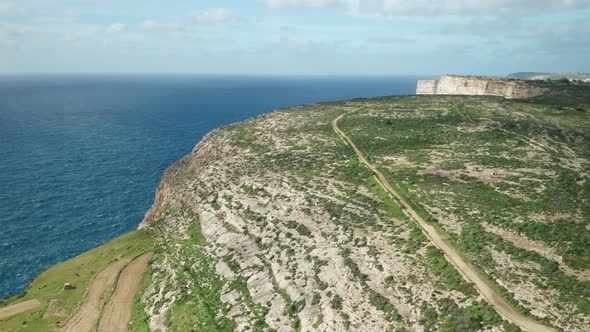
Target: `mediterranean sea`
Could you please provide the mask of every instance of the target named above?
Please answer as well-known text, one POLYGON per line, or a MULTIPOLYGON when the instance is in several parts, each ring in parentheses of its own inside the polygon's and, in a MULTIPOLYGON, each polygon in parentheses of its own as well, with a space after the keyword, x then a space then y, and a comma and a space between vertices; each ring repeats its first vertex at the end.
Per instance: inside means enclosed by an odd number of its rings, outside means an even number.
POLYGON ((136 228, 151 205, 161 176, 166 167, 189 152, 202 137, 212 129, 279 108, 322 101, 330 101, 373 96, 414 94, 417 77, 279 77, 169 76, 144 75, 140 76, 68 76, 0 76, 0 298, 21 293, 36 274, 52 265, 77 255, 136 228))

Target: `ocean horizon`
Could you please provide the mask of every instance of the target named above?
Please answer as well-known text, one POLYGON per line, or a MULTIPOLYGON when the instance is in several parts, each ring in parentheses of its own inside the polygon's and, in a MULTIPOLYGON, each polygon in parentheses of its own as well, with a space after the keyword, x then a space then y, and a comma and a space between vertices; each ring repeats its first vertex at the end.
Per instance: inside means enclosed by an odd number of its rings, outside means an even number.
POLYGON ((0 75, 0 185, 0 298, 22 293, 29 282, 39 273, 48 267, 92 249, 136 228, 151 205, 162 173, 172 163, 188 153, 212 129, 277 109, 304 104, 368 97, 415 94, 416 80, 431 76, 274 76, 186 75, 96 75, 86 74, 64 75, 0 75))

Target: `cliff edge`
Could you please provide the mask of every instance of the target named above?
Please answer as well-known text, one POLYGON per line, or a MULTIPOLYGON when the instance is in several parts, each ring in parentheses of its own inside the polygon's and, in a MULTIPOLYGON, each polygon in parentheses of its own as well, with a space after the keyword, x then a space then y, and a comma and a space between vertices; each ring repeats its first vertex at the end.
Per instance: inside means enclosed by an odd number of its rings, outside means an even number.
POLYGON ((453 76, 449 75, 445 75, 436 80, 418 80, 416 95, 464 95, 487 96, 497 96, 509 99, 521 99, 539 96, 544 94, 546 89, 535 86, 522 81, 518 81, 487 77, 453 76))
MULTIPOLYGON (((25 295, 0 302, 0 331, 60 331, 79 316, 112 322, 112 316, 77 314, 91 303, 97 312, 112 313, 111 303, 119 303, 118 288, 136 294, 116 321, 131 331, 406 331, 517 331, 532 321, 543 324, 528 331, 552 329, 581 332, 590 327, 590 305, 587 291, 590 280, 590 92, 589 84, 558 82, 526 83, 548 90, 544 96, 523 101, 458 96, 416 97, 384 97, 300 106, 269 113, 210 132, 192 152, 166 169, 154 201, 139 230, 47 270, 30 285, 25 295), (104 286, 100 297, 91 296, 94 282, 121 260, 131 262, 148 252, 152 253, 140 283, 134 277, 134 288, 104 286), (489 295, 474 273, 486 279, 503 301, 489 295), (454 253, 463 255, 466 264, 459 263, 454 253)), ((449 83, 444 79, 422 83, 422 89, 449 91, 449 83)), ((486 84, 482 91, 492 93, 496 85, 486 84)), ((128 280, 124 269, 116 282, 128 280)))

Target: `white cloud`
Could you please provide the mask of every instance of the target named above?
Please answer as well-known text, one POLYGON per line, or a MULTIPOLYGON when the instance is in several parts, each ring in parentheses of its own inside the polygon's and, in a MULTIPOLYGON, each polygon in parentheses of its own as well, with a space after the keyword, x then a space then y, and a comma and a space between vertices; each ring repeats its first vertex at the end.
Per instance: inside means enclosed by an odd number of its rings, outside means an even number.
POLYGON ((442 0, 438 1, 420 0, 415 1, 393 0, 369 0, 359 1, 357 0, 359 12, 375 13, 386 16, 436 16, 459 15, 487 15, 492 16, 502 14, 510 16, 511 15, 528 16, 543 13, 550 13, 564 10, 586 8, 590 7, 590 0, 442 0))
POLYGON ((15 15, 19 14, 23 12, 23 8, 21 6, 14 2, 4 2, 0 1, 0 16, 4 16, 15 15))
POLYGON ((4 38, 17 38, 29 33, 33 31, 28 27, 17 25, 0 23, 0 35, 4 38))
POLYGON ((121 33, 127 30, 127 25, 126 25, 122 23, 113 23, 108 27, 108 31, 112 33, 121 33))
POLYGON ((409 43, 413 43, 417 40, 410 38, 395 36, 388 36, 386 37, 369 37, 367 40, 368 43, 373 44, 392 44, 409 43))
POLYGON ((177 40, 178 38, 192 42, 201 42, 202 40, 196 33, 194 26, 189 24, 185 24, 181 22, 164 22, 152 20, 146 20, 139 26, 146 34, 150 34, 153 36, 158 36, 172 37, 177 40))
POLYGON ((279 9, 321 9, 340 8, 347 12, 359 14, 386 16, 407 16, 428 17, 468 15, 487 16, 506 15, 531 16, 539 14, 548 14, 559 11, 590 8, 590 0, 436 0, 417 0, 413 1, 403 0, 265 0, 267 7, 279 9))
POLYGON ((532 44, 532 49, 540 51, 544 54, 552 54, 581 56, 581 58, 585 59, 584 55, 590 53, 590 19, 573 21, 568 23, 550 27, 544 26, 537 26, 529 27, 519 35, 524 44, 528 43, 532 44))
POLYGON ((297 52, 304 53, 308 53, 319 47, 321 47, 321 43, 311 40, 291 38, 282 41, 286 46, 289 49, 297 52))
POLYGON ((215 24, 222 23, 229 23, 241 21, 244 19, 230 10, 223 8, 214 8, 212 9, 195 12, 193 15, 199 23, 215 24))
POLYGON ((181 30, 181 28, 178 24, 161 22, 153 20, 146 20, 141 24, 141 28, 146 30, 161 31, 176 31, 181 30))
POLYGON ((355 1, 345 0, 266 0, 266 5, 271 8, 282 9, 298 9, 321 8, 330 8, 347 7, 355 1))
POLYGON ((44 24, 70 24, 74 23, 79 22, 80 18, 79 13, 71 11, 67 11, 59 14, 51 15, 44 15, 33 18, 33 22, 44 24))

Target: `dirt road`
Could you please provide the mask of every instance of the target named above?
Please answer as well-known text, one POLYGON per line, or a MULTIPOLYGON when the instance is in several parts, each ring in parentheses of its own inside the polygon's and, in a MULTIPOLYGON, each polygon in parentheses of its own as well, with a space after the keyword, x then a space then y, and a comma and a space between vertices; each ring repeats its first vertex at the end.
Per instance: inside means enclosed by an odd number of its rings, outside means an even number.
POLYGON ((92 282, 87 295, 80 309, 66 324, 60 331, 69 332, 79 332, 92 331, 99 319, 102 306, 103 306, 102 299, 104 292, 109 288, 113 286, 121 270, 128 264, 129 260, 127 259, 122 259, 113 263, 98 274, 92 282))
POLYGON ((420 226, 432 243, 437 247, 444 252, 445 256, 450 263, 454 265, 466 280, 473 283, 479 292, 496 310, 503 317, 527 331, 536 332, 553 332, 555 330, 525 317, 511 308, 509 304, 492 288, 473 266, 472 266, 450 245, 446 242, 436 229, 422 218, 416 212, 403 198, 397 191, 393 189, 383 174, 373 165, 366 160, 363 154, 343 131, 338 126, 338 121, 346 115, 362 109, 362 107, 341 115, 332 122, 333 129, 341 138, 351 146, 363 164, 367 167, 374 173, 382 187, 394 197, 397 201, 420 226))
POLYGON ((40 306, 41 304, 40 300, 33 299, 16 304, 12 305, 2 308, 0 308, 0 319, 6 318, 15 315, 35 308, 40 306))
POLYGON ((128 324, 131 317, 132 303, 137 292, 148 262, 152 255, 151 253, 146 253, 132 261, 123 271, 120 276, 114 293, 102 314, 98 327, 98 332, 114 332, 127 331, 128 324))

